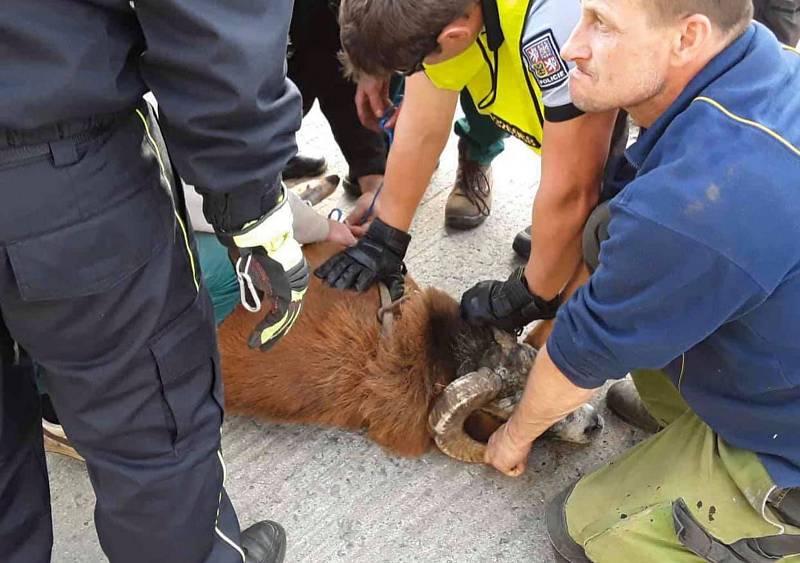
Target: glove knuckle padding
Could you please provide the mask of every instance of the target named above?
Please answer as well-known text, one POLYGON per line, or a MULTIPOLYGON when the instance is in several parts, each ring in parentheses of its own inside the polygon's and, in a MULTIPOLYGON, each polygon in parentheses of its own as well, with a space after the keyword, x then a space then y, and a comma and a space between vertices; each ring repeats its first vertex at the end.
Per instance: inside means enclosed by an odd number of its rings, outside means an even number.
POLYGON ((338 289, 354 289, 360 292, 366 290, 377 281, 382 280, 399 292, 398 298, 402 296, 403 283, 402 279, 405 272, 403 259, 411 235, 391 227, 376 218, 366 235, 355 245, 337 255, 337 262, 324 270, 316 272, 327 283, 338 289), (400 277, 399 283, 394 279, 400 277))
POLYGON ((560 298, 547 302, 530 292, 524 279, 524 268, 518 268, 505 282, 495 281, 486 281, 478 283, 463 295, 461 305, 462 315, 473 324, 488 324, 509 331, 517 331, 534 320, 554 317, 560 298))
POLYGON ((353 261, 374 271, 378 269, 376 255, 380 255, 381 249, 375 244, 367 240, 363 239, 360 243, 355 246, 350 248, 345 251, 346 255, 353 261))

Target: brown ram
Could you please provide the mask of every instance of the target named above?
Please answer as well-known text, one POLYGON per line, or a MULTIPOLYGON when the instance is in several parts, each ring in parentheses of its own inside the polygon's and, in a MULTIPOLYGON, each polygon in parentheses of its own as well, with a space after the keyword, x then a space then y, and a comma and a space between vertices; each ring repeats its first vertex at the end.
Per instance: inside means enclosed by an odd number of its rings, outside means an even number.
MULTIPOLYGON (((227 411, 273 421, 318 424, 356 430, 366 429, 369 437, 394 455, 419 456, 430 448, 433 438, 441 450, 458 460, 482 462, 484 445, 471 436, 483 439, 507 417, 517 402, 536 351, 504 332, 470 327, 461 320, 457 301, 437 289, 420 290, 410 277, 406 282, 406 299, 397 308, 391 328, 383 328, 379 320, 380 296, 376 287, 364 294, 332 290, 313 278, 300 317, 291 332, 268 353, 251 350, 246 345, 248 335, 261 316, 249 314, 240 307, 218 328, 227 411)), ((554 437, 580 443, 587 442, 603 425, 593 407, 586 405, 550 430, 554 437)), ((338 250, 330 244, 307 246, 304 251, 312 269, 338 250)))

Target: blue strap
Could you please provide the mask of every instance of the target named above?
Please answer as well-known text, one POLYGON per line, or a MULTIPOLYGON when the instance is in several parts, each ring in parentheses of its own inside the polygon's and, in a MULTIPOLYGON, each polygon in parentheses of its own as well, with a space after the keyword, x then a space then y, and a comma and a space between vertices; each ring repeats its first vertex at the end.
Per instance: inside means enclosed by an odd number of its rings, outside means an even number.
POLYGON ((379 126, 387 137, 389 146, 393 143, 394 135, 394 128, 388 128, 387 125, 388 121, 394 116, 403 100, 403 95, 398 95, 395 100, 379 120, 379 126))
MULTIPOLYGON (((403 99, 403 95, 399 95, 396 100, 387 110, 379 121, 379 125, 384 134, 387 136, 389 147, 393 143, 394 137, 394 128, 387 127, 388 121, 394 116, 400 105, 403 99)), ((360 225, 365 223, 373 213, 378 198, 383 188, 383 184, 382 182, 378 189, 375 193, 369 207, 361 217, 358 224, 360 225)))
POLYGON ((360 225, 365 223, 373 213, 377 200, 383 188, 384 183, 381 183, 379 187, 376 191, 374 195, 370 205, 360 219, 359 224, 360 225))

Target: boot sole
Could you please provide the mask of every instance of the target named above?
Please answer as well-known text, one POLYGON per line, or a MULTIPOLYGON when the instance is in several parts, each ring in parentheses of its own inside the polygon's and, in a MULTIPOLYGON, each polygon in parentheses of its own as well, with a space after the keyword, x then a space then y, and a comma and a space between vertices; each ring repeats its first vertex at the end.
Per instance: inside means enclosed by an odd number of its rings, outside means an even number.
POLYGON ((475 228, 485 222, 487 216, 482 215, 476 216, 449 216, 445 215, 445 225, 448 227, 459 230, 469 230, 475 228))
POLYGON ((584 548, 576 542, 569 534, 566 521, 565 505, 577 482, 575 482, 556 496, 545 508, 545 520, 547 536, 555 553, 556 562, 564 561, 568 563, 592 563, 587 557, 584 548))

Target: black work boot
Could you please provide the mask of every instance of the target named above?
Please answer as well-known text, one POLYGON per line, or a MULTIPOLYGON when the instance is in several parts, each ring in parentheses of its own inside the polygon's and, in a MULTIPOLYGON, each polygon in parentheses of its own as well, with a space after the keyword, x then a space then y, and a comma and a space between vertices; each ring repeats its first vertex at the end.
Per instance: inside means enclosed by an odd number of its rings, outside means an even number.
POLYGON ((624 380, 615 383, 609 388, 606 397, 607 404, 610 410, 625 422, 644 431, 652 433, 658 432, 662 427, 652 416, 648 411, 640 397, 638 392, 632 380, 624 380))
POLYGON ((285 557, 286 545, 286 539, 285 532, 281 525, 272 521, 263 521, 252 525, 241 533, 241 546, 246 556, 245 563, 282 563, 285 557))
POLYGON ((530 256, 531 250, 531 231, 532 227, 528 226, 517 234, 514 239, 512 246, 513 250, 521 257, 527 260, 530 256))
POLYGON ((282 176, 284 180, 318 176, 325 172, 327 168, 327 163, 324 157, 317 158, 305 156, 299 154, 291 158, 283 170, 282 176))
POLYGON ((464 142, 459 141, 459 160, 455 183, 448 197, 445 209, 445 222, 448 227, 465 230, 474 228, 483 223, 490 213, 491 209, 491 200, 492 178, 491 166, 477 163, 468 159, 466 153, 466 146, 464 142))
POLYGON ((557 563, 563 562, 574 563, 590 563, 582 546, 573 540, 569 534, 566 520, 565 505, 576 484, 575 482, 557 495, 547 506, 545 516, 548 537, 554 550, 554 556, 557 563))
POLYGON ((343 181, 343 187, 345 191, 349 196, 354 197, 359 197, 363 193, 357 178, 353 178, 349 173, 343 181))

